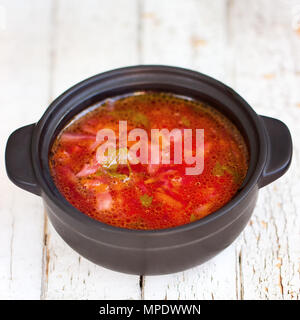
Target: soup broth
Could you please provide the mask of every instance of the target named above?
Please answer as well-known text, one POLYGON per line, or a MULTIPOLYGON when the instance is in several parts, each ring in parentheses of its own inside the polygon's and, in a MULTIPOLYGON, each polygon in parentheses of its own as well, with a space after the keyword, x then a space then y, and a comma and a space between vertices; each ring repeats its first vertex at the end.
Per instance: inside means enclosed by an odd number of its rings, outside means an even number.
MULTIPOLYGON (((148 230, 170 228, 193 222, 210 214, 225 205, 238 191, 247 173, 249 156, 246 144, 241 134, 232 122, 215 109, 205 103, 169 93, 139 92, 131 95, 109 99, 92 106, 69 123, 56 138, 49 153, 49 163, 51 174, 58 189, 67 200, 84 214, 104 223, 123 228, 148 230), (194 138, 188 150, 184 147, 184 137, 188 128, 194 134, 197 129, 203 129, 204 137, 201 146, 203 150, 203 171, 198 174, 187 174, 186 169, 196 165, 185 163, 185 152, 195 157, 198 146, 194 138), (132 141, 128 139, 130 131, 137 128, 142 129, 148 138, 147 157, 148 163, 132 163, 129 158, 129 150, 140 140, 132 141), (153 129, 167 129, 170 133, 174 128, 183 135, 178 145, 182 145, 182 164, 174 159, 178 154, 175 148, 176 138, 168 139, 163 133, 157 140, 160 148, 159 163, 152 163, 151 156, 153 141, 153 129), (115 134, 116 152, 109 154, 109 145, 106 140, 102 141, 99 137, 100 129, 108 129, 115 134), (126 147, 119 148, 121 139, 120 122, 126 122, 126 147), (99 163, 99 149, 105 142, 108 146, 105 152, 106 162, 99 163), (164 152, 168 152, 169 163, 163 163, 164 152), (121 153, 127 157, 125 162, 118 161, 121 153)), ((135 153, 137 159, 141 156, 142 148, 135 153)))

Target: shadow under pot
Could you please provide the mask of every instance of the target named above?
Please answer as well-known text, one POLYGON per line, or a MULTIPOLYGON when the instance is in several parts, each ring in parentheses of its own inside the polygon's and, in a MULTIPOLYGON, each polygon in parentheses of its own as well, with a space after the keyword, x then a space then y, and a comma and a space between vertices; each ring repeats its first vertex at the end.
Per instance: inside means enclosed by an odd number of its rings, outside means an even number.
POLYGON ((216 80, 200 73, 176 67, 148 65, 128 67, 103 73, 83 81, 69 89, 52 102, 42 117, 37 123, 22 127, 11 134, 7 143, 5 156, 7 173, 12 182, 24 189, 42 197, 49 219, 60 236, 78 253, 93 262, 107 268, 126 273, 142 275, 153 275, 177 272, 201 264, 217 254, 233 242, 245 227, 250 218, 256 203, 259 189, 282 176, 288 170, 292 156, 292 142, 290 133, 286 125, 279 120, 259 115, 233 90, 216 80), (51 176, 49 165, 49 152, 55 139, 68 122, 85 109, 98 102, 106 99, 140 91, 151 91, 166 92, 206 102, 231 120, 243 135, 249 151, 249 164, 247 174, 241 187, 232 199, 221 208, 205 217, 194 222, 171 228, 155 230, 135 230, 117 227, 96 220, 81 212, 69 203, 58 190, 51 176))

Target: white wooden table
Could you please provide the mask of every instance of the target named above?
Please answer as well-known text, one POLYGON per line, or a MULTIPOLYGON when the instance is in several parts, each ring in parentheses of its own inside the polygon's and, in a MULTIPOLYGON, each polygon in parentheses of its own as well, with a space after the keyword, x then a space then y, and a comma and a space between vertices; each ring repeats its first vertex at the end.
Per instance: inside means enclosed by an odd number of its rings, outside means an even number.
POLYGON ((0 99, 1 117, 0 134, 1 138, 0 189, 0 298, 7 299, 213 299, 299 299, 300 243, 300 147, 299 143, 300 133, 300 0, 290 0, 172 0, 60 0, 0 0, 0 99), (85 78, 100 72, 115 68, 135 64, 163 64, 187 67, 210 75, 226 83, 240 93, 254 108, 258 113, 281 119, 290 127, 294 141, 294 156, 291 169, 284 177, 260 191, 258 203, 250 222, 237 241, 217 257, 203 265, 177 274, 143 277, 127 275, 111 271, 95 265, 81 257, 63 242, 53 229, 44 213, 41 199, 14 186, 7 178, 3 159, 6 140, 10 132, 21 126, 35 122, 39 119, 52 99, 72 85, 85 78))

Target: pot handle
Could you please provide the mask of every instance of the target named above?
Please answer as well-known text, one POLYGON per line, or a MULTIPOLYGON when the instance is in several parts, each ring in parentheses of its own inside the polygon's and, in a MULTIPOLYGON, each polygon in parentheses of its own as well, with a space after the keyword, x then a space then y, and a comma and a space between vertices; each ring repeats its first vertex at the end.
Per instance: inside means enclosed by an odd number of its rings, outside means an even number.
POLYGON ((15 131, 9 136, 6 147, 5 156, 6 169, 8 177, 14 184, 23 189, 40 196, 40 189, 36 181, 36 179, 32 165, 31 150, 31 143, 32 135, 35 125, 36 124, 32 124, 20 128, 15 131))
POLYGON ((288 128, 284 123, 279 120, 272 118, 264 116, 260 116, 264 123, 266 131, 268 147, 267 161, 262 175, 259 182, 259 187, 263 187, 274 181, 283 175, 288 169, 291 163, 292 157, 292 140, 290 132, 288 128))

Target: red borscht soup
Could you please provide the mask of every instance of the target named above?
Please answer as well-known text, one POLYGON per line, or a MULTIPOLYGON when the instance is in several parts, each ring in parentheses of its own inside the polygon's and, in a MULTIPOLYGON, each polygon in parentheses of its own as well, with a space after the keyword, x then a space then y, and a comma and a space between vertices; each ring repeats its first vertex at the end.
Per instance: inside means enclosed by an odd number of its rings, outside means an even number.
POLYGON ((241 134, 233 123, 218 111, 205 103, 188 98, 167 93, 147 92, 138 92, 130 95, 117 97, 97 103, 78 115, 63 129, 54 142, 49 154, 49 166, 54 181, 61 194, 75 207, 85 214, 104 223, 123 228, 148 230, 170 228, 193 222, 210 214, 225 205, 238 191, 247 173, 249 156, 246 144, 241 134), (200 170, 193 172, 198 162, 200 170), (152 157, 155 151, 159 150, 157 157, 152 157), (104 137, 106 133, 110 133, 113 137, 104 137), (190 133, 191 141, 185 138, 190 133), (198 143, 196 131, 200 137, 198 143), (186 160, 195 159, 194 163, 186 160), (98 157, 102 151, 102 158, 98 157))

